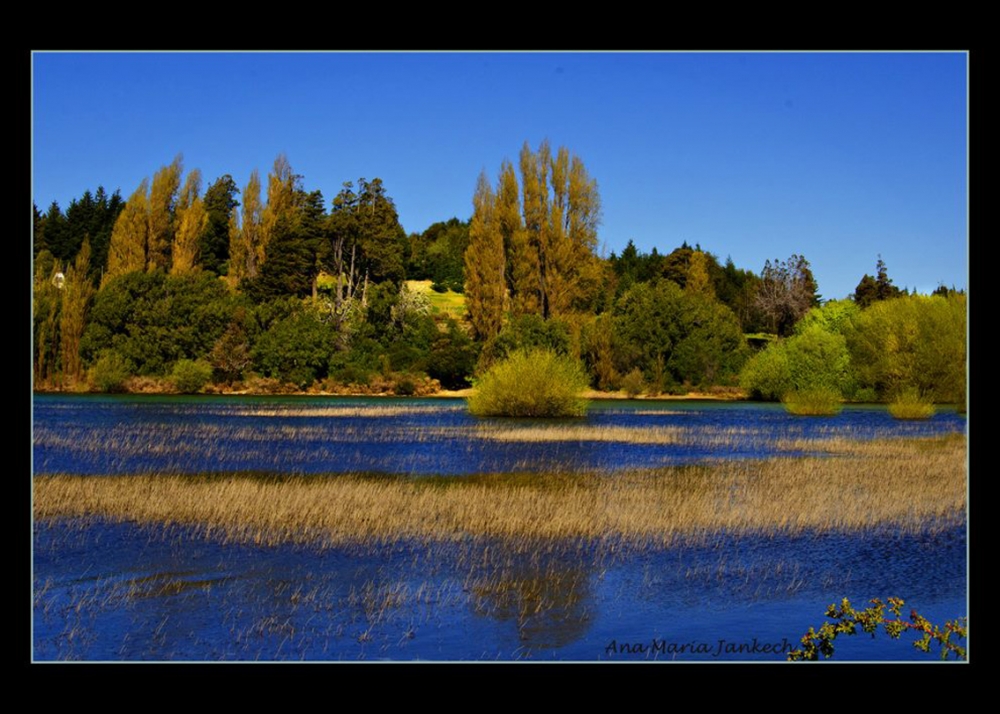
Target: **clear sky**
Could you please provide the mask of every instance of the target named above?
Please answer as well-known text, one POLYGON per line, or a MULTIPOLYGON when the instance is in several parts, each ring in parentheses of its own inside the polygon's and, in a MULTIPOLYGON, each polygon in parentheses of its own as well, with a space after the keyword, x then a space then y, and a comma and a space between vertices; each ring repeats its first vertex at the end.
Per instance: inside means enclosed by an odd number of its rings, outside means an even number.
POLYGON ((620 252, 630 238, 641 251, 668 252, 685 241, 759 273, 765 261, 802 254, 810 261, 823 298, 846 297, 882 255, 894 284, 929 292, 940 283, 967 288, 968 258, 967 54, 955 53, 184 53, 37 53, 33 55, 33 199, 43 213, 54 199, 61 207, 100 185, 127 198, 143 179, 182 153, 185 170, 200 168, 206 184, 229 172, 242 189, 255 167, 265 179, 277 154, 284 152, 307 190, 321 189, 328 202, 347 180, 381 178, 408 234, 453 216, 469 218, 477 175, 484 169, 495 182, 503 158, 514 160, 526 140, 534 150, 545 137, 579 156, 598 183, 604 211, 599 236, 605 252, 620 252))

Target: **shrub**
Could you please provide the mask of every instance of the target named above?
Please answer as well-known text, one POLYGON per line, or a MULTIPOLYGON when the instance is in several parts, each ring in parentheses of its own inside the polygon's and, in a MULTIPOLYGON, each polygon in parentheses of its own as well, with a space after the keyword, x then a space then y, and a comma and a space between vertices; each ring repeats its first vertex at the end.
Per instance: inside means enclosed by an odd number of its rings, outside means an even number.
POLYGON ((905 420, 929 419, 935 412, 935 406, 931 401, 922 397, 916 389, 903 390, 896 399, 889 404, 888 409, 893 418, 905 420))
POLYGON ((779 400, 782 395, 792 390, 791 374, 788 362, 788 358, 784 343, 774 343, 755 355, 744 367, 740 377, 740 386, 747 391, 751 398, 766 400, 779 400))
POLYGON ((105 350, 100 356, 90 370, 89 377, 92 384, 96 389, 102 392, 124 392, 124 387, 132 372, 131 364, 117 352, 110 350, 105 350))
POLYGON ((641 370, 637 368, 635 368, 621 379, 621 387, 629 398, 634 398, 641 394, 645 388, 645 380, 641 370))
POLYGON ((506 360, 494 364, 475 384, 475 390, 468 400, 469 411, 477 416, 549 417, 583 416, 586 411, 586 400, 579 396, 588 386, 588 380, 578 362, 549 350, 514 351, 506 360))
POLYGON ((394 394, 401 396, 413 396, 416 391, 416 386, 413 380, 408 377, 404 377, 397 380, 394 390, 394 394))
POLYGON ((782 401, 787 411, 795 415, 816 416, 826 416, 838 414, 842 408, 841 395, 837 390, 826 387, 815 387, 808 389, 789 392, 783 396, 782 401))
POLYGON ((176 362, 171 373, 171 379, 176 389, 182 393, 194 393, 199 391, 210 381, 213 371, 212 365, 203 360, 180 359, 176 362))

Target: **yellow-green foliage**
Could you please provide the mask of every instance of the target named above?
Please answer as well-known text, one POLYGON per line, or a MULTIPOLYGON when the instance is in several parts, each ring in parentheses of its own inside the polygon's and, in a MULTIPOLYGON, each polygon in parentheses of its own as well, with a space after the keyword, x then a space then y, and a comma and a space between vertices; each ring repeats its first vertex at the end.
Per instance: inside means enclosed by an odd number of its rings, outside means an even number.
POLYGON ((842 401, 840 393, 836 390, 826 387, 815 387, 807 389, 789 392, 783 396, 782 401, 787 411, 795 415, 814 416, 826 416, 838 414, 842 408, 842 401))
POLYGON ((586 411, 586 400, 579 395, 588 388, 588 381, 578 362, 549 350, 516 351, 506 359, 493 365, 475 384, 475 390, 468 400, 469 411, 476 416, 558 417, 583 416, 586 411))
POLYGON ((913 388, 937 402, 965 402, 966 364, 966 304, 965 295, 947 296, 910 296, 876 302, 861 312, 845 330, 852 368, 860 386, 874 388, 880 398, 887 399, 905 389, 913 388))
POLYGON ((929 400, 921 397, 918 391, 914 389, 904 390, 894 401, 889 404, 888 410, 895 419, 913 420, 930 418, 935 412, 935 405, 929 400))

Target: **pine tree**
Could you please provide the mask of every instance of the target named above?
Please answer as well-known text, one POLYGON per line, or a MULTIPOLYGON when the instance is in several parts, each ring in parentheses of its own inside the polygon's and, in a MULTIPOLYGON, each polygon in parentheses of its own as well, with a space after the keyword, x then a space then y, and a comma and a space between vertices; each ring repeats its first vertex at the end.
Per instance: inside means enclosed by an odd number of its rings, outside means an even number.
POLYGON ((199 170, 195 169, 188 174, 178 199, 176 213, 176 230, 172 249, 171 274, 178 275, 192 272, 197 266, 199 259, 200 240, 208 224, 208 216, 204 203, 200 197, 201 175, 199 170))
POLYGON ((62 292, 62 308, 60 318, 60 349, 64 384, 77 382, 82 379, 83 373, 80 355, 80 343, 86 323, 87 311, 95 291, 89 276, 91 250, 89 240, 85 238, 72 266, 68 267, 64 278, 62 292))
POLYGON ((148 226, 148 179, 144 179, 126 203, 118 217, 113 228, 109 244, 107 269, 102 280, 102 287, 112 278, 129 272, 145 270, 146 266, 146 257, 148 226))
POLYGON ((150 272, 159 269, 166 270, 170 263, 170 249, 173 239, 175 203, 182 173, 182 159, 179 154, 170 165, 161 168, 153 177, 148 204, 147 268, 150 272))
POLYGON ((473 201, 474 209, 469 231, 469 244, 465 254, 465 293, 468 312, 476 338, 485 341, 495 337, 501 330, 505 307, 506 285, 505 278, 504 244, 496 209, 496 201, 488 179, 484 171, 479 177, 473 201))
POLYGON ((199 261, 203 269, 208 270, 220 275, 224 273, 229 256, 229 218, 232 211, 239 203, 234 196, 239 193, 239 189, 230 175, 226 174, 219 178, 208 187, 204 195, 203 200, 208 220, 205 230, 199 238, 199 261))

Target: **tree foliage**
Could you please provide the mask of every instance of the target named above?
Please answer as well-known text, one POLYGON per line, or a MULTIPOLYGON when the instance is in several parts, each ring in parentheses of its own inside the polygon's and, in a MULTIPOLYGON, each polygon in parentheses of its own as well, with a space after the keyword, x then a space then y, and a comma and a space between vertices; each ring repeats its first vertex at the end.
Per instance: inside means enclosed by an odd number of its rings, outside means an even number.
POLYGON ((147 218, 148 224, 146 257, 148 270, 168 270, 170 263, 170 250, 173 238, 176 202, 182 174, 182 159, 179 154, 170 165, 163 167, 155 173, 150 188, 147 218))
POLYGON ((495 197, 484 171, 479 178, 473 201, 474 209, 469 232, 469 244, 465 252, 466 304, 474 336, 482 342, 495 337, 501 331, 506 304, 504 243, 495 209, 495 197))
POLYGON ((171 274, 178 275, 192 272, 198 267, 202 237, 208 226, 208 214, 202 200, 199 195, 201 184, 201 173, 196 169, 188 173, 178 199, 176 210, 176 227, 171 254, 171 274))
POLYGON ((130 197, 116 220, 110 239, 107 269, 102 279, 102 285, 119 276, 132 272, 145 270, 146 266, 147 239, 149 227, 148 218, 148 179, 143 179, 139 186, 130 197))

